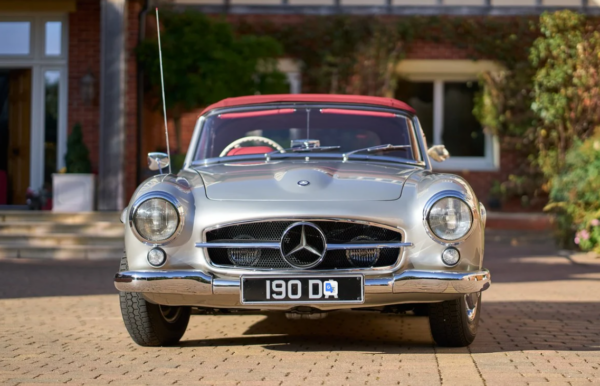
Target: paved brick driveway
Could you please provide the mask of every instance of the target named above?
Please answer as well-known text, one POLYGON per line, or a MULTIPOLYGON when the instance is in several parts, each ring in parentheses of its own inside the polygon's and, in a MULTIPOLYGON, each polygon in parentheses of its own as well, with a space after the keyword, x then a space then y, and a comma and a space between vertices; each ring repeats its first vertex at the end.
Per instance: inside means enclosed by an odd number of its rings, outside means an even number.
POLYGON ((550 243, 540 242, 513 246, 491 240, 486 249, 486 266, 493 270, 493 286, 485 295, 479 337, 469 349, 446 349, 433 347, 426 318, 368 313, 338 313, 320 321, 289 321, 277 315, 194 316, 180 347, 147 349, 131 343, 122 323, 116 298, 109 277, 116 268, 116 262, 0 262, 0 323, 0 385, 52 383, 59 384, 153 384, 160 385, 217 384, 238 385, 323 384, 490 385, 553 384, 576 385, 600 384, 600 265, 576 265, 556 255, 550 243))

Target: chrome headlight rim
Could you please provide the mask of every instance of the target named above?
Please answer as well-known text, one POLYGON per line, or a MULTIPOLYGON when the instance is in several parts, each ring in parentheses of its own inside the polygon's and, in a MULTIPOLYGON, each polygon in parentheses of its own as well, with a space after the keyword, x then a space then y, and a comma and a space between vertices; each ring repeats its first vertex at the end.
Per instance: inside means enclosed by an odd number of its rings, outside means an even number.
POLYGON ((165 245, 172 241, 180 235, 183 229, 183 226, 185 222, 185 214, 183 206, 177 198, 170 194, 165 192, 156 191, 154 192, 149 192, 142 195, 135 201, 129 213, 129 225, 135 237, 144 244, 150 246, 160 246, 165 245), (140 235, 134 223, 134 217, 139 207, 150 199, 162 199, 173 205, 177 212, 178 216, 178 223, 174 233, 167 239, 156 241, 149 240, 140 235))
POLYGON ((479 221, 479 217, 478 212, 475 208, 475 204, 472 197, 462 192, 446 190, 437 193, 428 200, 424 208, 423 215, 423 225, 427 233, 433 240, 442 245, 448 247, 455 246, 460 244, 469 237, 476 227, 475 226, 476 221, 479 221), (429 224, 428 218, 431 210, 436 203, 445 198, 453 198, 461 200, 471 210, 471 222, 469 230, 460 238, 453 240, 448 240, 441 238, 434 233, 429 224))

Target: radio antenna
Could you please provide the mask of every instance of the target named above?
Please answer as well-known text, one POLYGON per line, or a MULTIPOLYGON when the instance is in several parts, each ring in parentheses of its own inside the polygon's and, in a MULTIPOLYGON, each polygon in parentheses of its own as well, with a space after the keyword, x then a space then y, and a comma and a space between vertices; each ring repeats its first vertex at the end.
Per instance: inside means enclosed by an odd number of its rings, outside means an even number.
POLYGON ((168 129, 167 116, 165 96, 165 91, 163 69, 162 54, 160 32, 160 27, 158 7, 156 7, 156 16, 158 39, 159 60, 160 68, 161 86, 164 121, 166 141, 167 153, 169 160, 169 173, 172 172, 171 168, 171 164, 170 151, 168 129))

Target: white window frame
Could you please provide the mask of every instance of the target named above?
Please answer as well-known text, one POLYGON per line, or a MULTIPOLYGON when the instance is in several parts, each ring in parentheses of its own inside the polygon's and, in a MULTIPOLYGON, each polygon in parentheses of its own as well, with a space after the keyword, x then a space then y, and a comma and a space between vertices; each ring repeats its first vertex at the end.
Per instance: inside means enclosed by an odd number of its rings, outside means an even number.
POLYGON ((68 116, 68 38, 69 34, 68 13, 8 13, 0 15, 0 21, 27 21, 31 22, 30 41, 30 55, 0 55, 0 69, 30 69, 32 73, 31 95, 30 138, 30 186, 34 189, 40 189, 44 182, 45 104, 45 80, 44 75, 45 71, 52 70, 60 72, 57 147, 57 166, 59 170, 65 166, 64 157, 66 153, 68 116), (49 21, 58 21, 62 22, 61 33, 61 55, 45 56, 45 23, 49 21))
MULTIPOLYGON (((400 76, 409 81, 420 82, 433 82, 433 138, 428 138, 428 145, 442 145, 442 136, 444 128, 444 83, 449 82, 478 82, 478 74, 486 70, 497 70, 501 68, 491 61, 481 61, 477 62, 465 60, 407 60, 400 63, 398 69, 400 76)), ((452 156, 443 163, 432 161, 433 169, 441 171, 498 171, 500 164, 500 151, 498 137, 485 132, 484 157, 456 157, 452 156)))

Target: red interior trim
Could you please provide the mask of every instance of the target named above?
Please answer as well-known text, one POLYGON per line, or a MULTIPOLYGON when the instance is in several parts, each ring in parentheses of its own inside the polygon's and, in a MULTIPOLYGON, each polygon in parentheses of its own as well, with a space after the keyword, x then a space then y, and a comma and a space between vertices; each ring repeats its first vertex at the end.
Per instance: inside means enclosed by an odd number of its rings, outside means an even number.
POLYGON ((283 114, 290 114, 295 112, 295 109, 269 109, 271 110, 266 110, 247 112, 234 113, 230 113, 220 114, 218 118, 225 119, 230 119, 241 118, 252 117, 263 116, 283 114))
POLYGON ((268 146, 252 146, 248 147, 245 147, 235 148, 228 152, 228 156, 238 155, 255 154, 263 154, 268 153, 274 151, 274 149, 268 146))
POLYGON ((390 117, 392 118, 396 116, 394 113, 384 112, 380 112, 360 110, 340 109, 334 109, 330 108, 328 109, 321 109, 321 113, 326 114, 334 114, 357 115, 367 116, 386 117, 390 117))

